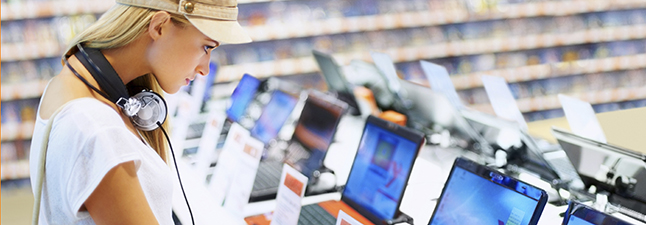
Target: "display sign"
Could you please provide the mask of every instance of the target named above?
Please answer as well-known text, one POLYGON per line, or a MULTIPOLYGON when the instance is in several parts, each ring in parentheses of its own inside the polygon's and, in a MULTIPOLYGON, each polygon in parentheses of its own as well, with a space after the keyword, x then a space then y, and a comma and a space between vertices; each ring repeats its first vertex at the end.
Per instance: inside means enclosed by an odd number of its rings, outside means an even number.
POLYGON ((565 95, 559 94, 558 97, 564 111, 566 118, 573 133, 580 136, 603 143, 607 143, 605 135, 590 103, 574 98, 565 95))
POLYGON ((280 184, 277 194, 276 201, 276 208, 274 211, 273 217, 270 225, 297 225, 302 204, 302 200, 308 180, 308 178, 287 164, 283 164, 283 167, 280 184))
POLYGON ((504 78, 500 77, 483 75, 482 80, 485 90, 493 108, 497 116, 506 119, 517 122, 520 128, 524 131, 528 131, 528 127, 526 122, 504 78))
POLYGON ((337 220, 335 225, 364 225, 355 219, 341 210, 340 209, 337 218, 337 220))
POLYGON ((214 197, 213 201, 218 205, 222 205, 236 174, 232 172, 238 169, 239 159, 239 152, 243 151, 247 140, 250 136, 249 131, 247 130, 237 123, 233 123, 226 138, 222 151, 219 156, 217 166, 216 166, 209 184, 209 189, 214 197))
POLYGON ((228 172, 234 174, 235 179, 232 180, 224 202, 224 208, 228 209, 233 214, 239 218, 244 218, 243 212, 244 210, 244 206, 248 203, 258 169, 264 146, 262 142, 254 138, 248 137, 242 151, 238 151, 238 163, 236 169, 228 172))
POLYGON ((464 108, 464 107, 450 78, 448 71, 444 67, 430 62, 424 61, 420 61, 421 66, 423 70, 430 85, 431 89, 442 94, 446 96, 447 98, 455 108, 460 109, 464 108))

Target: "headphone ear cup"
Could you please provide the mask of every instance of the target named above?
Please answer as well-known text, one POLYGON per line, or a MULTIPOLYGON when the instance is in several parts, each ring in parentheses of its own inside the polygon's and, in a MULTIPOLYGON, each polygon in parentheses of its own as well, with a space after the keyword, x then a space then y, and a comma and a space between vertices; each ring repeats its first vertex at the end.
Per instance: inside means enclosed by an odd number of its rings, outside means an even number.
POLYGON ((145 90, 130 98, 136 100, 141 103, 141 107, 137 113, 133 116, 131 118, 135 126, 139 129, 146 131, 150 131, 154 130, 158 128, 157 122, 163 124, 167 116, 167 108, 165 100, 158 94, 150 91, 145 90))

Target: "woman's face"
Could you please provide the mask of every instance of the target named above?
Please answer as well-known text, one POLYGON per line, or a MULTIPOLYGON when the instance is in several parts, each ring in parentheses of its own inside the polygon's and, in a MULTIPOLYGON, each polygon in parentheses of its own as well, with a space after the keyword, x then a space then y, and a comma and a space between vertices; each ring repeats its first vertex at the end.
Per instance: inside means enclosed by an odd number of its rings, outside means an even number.
POLYGON ((168 93, 176 93, 182 86, 187 85, 194 79, 196 75, 207 75, 209 72, 210 52, 217 47, 220 43, 209 38, 192 25, 183 26, 174 24, 175 23, 169 20, 161 26, 159 38, 152 42, 146 56, 150 63, 152 71, 164 91, 168 93))

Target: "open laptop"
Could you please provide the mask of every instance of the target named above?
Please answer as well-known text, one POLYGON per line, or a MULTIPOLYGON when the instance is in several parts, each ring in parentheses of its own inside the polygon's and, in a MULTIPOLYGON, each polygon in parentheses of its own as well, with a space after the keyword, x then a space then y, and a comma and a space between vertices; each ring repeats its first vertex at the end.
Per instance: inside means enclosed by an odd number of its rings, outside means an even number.
POLYGON ((346 79, 341 68, 334 59, 331 55, 315 50, 312 51, 315 60, 328 86, 328 91, 336 94, 338 98, 345 102, 349 105, 349 110, 350 114, 355 115, 360 115, 362 114, 360 110, 358 102, 354 93, 353 89, 350 84, 346 79))
POLYGON ((537 224, 547 200, 547 195, 545 191, 510 177, 490 168, 464 158, 456 158, 452 169, 439 198, 432 216, 429 225, 452 224, 511 224, 526 225, 537 224))
MULTIPOLYGON (((251 202, 274 198, 277 192, 279 185, 283 162, 287 163, 309 178, 310 184, 314 184, 317 180, 313 175, 315 171, 322 169, 325 156, 333 138, 340 120, 347 108, 347 104, 333 97, 317 91, 311 90, 308 95, 297 123, 292 137, 288 142, 287 148, 283 150, 285 156, 283 160, 265 160, 261 162, 256 178, 250 198, 251 202)), ((272 119, 276 119, 276 115, 272 115, 272 119)))
POLYGON ((593 208, 575 201, 570 201, 562 223, 564 225, 630 225, 631 223, 626 222, 622 220, 616 218, 605 213, 594 209, 593 208))
MULTIPOLYGON (((349 174, 347 182, 340 201, 328 201, 302 207, 298 225, 312 225, 333 224, 340 209, 344 211, 363 224, 382 224, 386 221, 397 218, 402 214, 399 207, 416 158, 425 141, 424 135, 420 131, 413 130, 373 116, 368 116, 355 158, 349 174)), ((269 224, 263 215, 247 218, 247 222, 251 224, 269 224)))
POLYGON ((560 128, 552 127, 552 133, 563 149, 583 180, 586 186, 594 185, 599 190, 605 190, 611 193, 609 201, 637 211, 642 214, 646 214, 646 155, 642 153, 634 151, 617 146, 600 142, 577 135, 571 133, 560 128))

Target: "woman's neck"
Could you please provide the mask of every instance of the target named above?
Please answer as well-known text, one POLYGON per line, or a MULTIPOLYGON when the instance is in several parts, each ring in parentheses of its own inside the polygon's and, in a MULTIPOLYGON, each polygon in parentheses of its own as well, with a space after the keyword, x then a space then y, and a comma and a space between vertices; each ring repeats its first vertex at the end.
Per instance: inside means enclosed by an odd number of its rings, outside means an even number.
POLYGON ((146 42, 140 38, 127 45, 121 47, 101 50, 101 51, 125 84, 126 84, 138 77, 152 72, 145 56, 146 48, 146 42))

